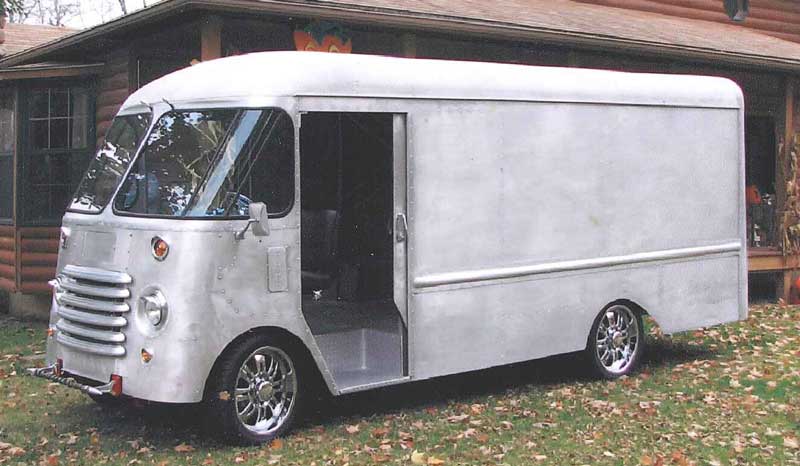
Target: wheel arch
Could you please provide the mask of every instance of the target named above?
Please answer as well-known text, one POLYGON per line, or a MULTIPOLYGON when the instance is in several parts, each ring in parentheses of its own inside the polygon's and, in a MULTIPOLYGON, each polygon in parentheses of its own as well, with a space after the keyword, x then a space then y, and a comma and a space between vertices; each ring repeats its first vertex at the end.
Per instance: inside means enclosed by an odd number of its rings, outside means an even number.
POLYGON ((203 400, 209 400, 211 387, 211 383, 219 372, 221 363, 228 354, 245 340, 255 335, 274 336, 279 336, 288 340, 299 354, 298 357, 303 359, 299 362, 309 369, 311 373, 312 384, 318 388, 327 385, 319 370, 317 363, 306 343, 298 336, 282 327, 268 326, 263 326, 250 329, 242 333, 230 341, 216 357, 212 366, 206 377, 203 392, 203 400))

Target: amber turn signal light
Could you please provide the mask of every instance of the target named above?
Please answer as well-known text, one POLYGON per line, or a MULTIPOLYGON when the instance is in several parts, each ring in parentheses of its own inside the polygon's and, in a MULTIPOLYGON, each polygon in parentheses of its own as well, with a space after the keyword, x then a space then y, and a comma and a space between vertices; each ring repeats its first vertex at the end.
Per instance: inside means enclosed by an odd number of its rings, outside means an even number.
POLYGON ((158 237, 154 237, 151 242, 152 252, 155 259, 159 261, 163 261, 167 256, 169 252, 169 245, 162 239, 158 237))
POLYGON ((111 376, 112 387, 110 392, 112 396, 118 397, 122 395, 122 377, 113 373, 111 376))

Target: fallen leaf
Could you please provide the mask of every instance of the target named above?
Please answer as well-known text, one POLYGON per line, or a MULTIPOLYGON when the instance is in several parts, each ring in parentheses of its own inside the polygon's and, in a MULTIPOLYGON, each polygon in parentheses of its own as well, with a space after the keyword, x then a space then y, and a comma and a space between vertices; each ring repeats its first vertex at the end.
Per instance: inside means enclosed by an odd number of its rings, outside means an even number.
POLYGON ((24 455, 26 452, 23 448, 17 447, 11 447, 7 449, 6 450, 6 451, 9 455, 13 457, 20 456, 24 455))
POLYGON ((360 430, 359 425, 349 425, 345 427, 346 432, 349 434, 354 434, 359 432, 360 430))
POLYGON ((445 461, 442 460, 434 457, 429 457, 427 460, 427 465, 432 466, 436 466, 445 464, 445 461))
POLYGON ((223 392, 219 392, 218 397, 220 400, 227 401, 231 399, 230 393, 227 391, 221 391, 223 392))
POLYGON ((270 444, 270 449, 273 450, 279 450, 283 448, 283 441, 279 438, 275 438, 270 444))
POLYGON ((411 454, 410 458, 412 463, 415 464, 420 465, 425 464, 426 459, 426 455, 423 453, 419 452, 415 449, 411 454))
POLYGON ((783 440, 783 445, 788 448, 795 449, 796 449, 800 448, 800 444, 798 442, 797 438, 793 437, 785 437, 783 440))
POLYGON ((186 453, 191 452, 195 450, 193 446, 185 444, 179 444, 178 446, 174 447, 174 451, 180 453, 186 453))

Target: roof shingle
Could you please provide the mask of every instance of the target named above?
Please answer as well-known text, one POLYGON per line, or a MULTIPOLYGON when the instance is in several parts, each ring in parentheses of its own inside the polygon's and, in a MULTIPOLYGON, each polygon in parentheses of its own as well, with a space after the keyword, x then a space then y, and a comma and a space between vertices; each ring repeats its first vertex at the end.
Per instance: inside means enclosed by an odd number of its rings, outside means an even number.
POLYGON ((4 43, 0 44, 0 56, 7 56, 63 37, 77 32, 79 30, 63 27, 44 25, 34 25, 28 24, 8 23, 4 29, 5 33, 5 39, 4 43))

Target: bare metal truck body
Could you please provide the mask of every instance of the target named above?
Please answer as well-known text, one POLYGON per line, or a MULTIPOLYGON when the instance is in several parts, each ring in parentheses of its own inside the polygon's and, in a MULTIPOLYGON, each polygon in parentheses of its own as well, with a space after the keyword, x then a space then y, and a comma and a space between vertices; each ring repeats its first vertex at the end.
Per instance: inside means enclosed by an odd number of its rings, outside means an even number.
MULTIPOLYGON (((120 211, 113 202, 91 209, 72 208, 64 218, 47 353, 48 364, 92 387, 108 383, 112 374, 121 378, 123 395, 161 402, 199 402, 206 398, 213 367, 246 336, 261 331, 278 332, 300 344, 332 393, 339 394, 582 350, 592 345, 593 324, 614 302, 650 314, 666 334, 739 320, 747 317, 744 187, 743 100, 738 86, 720 78, 617 73, 602 71, 287 52, 269 52, 213 61, 174 73, 145 86, 126 101, 119 116, 148 114, 151 129, 169 113, 219 109, 280 109, 289 119, 293 140, 292 202, 286 213, 265 218, 200 218, 136 215, 120 211), (388 330, 371 323, 368 309, 362 327, 315 331, 306 310, 323 302, 321 289, 308 297, 303 292, 303 232, 306 193, 301 188, 305 160, 315 155, 302 152, 308 116, 334 114, 356 118, 365 112, 386 123, 390 161, 391 299, 397 323, 388 330), (158 325, 146 315, 147 298, 156 292, 163 301, 158 325), (157 239, 168 244, 168 255, 159 261, 152 252, 157 239)), ((625 335, 609 331, 608 348, 616 351, 625 335)), ((341 296, 330 304, 346 313, 341 296)))

